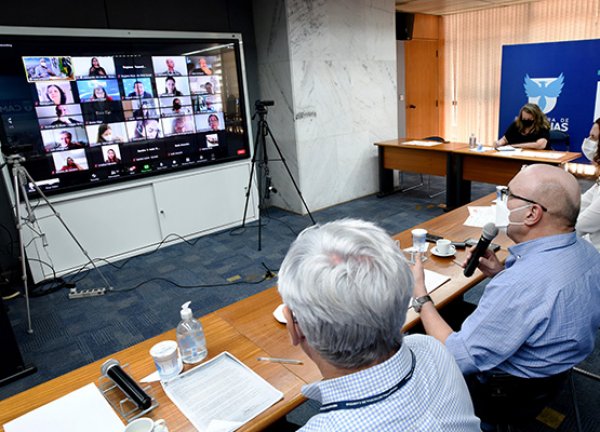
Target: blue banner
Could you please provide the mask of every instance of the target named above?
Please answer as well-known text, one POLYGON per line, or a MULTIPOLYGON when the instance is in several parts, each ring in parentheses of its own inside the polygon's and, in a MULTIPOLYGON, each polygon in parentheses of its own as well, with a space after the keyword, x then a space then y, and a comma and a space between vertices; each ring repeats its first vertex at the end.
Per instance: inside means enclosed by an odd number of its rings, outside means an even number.
MULTIPOLYGON (((594 120, 600 116, 600 40, 584 40, 580 41, 511 45, 503 46, 501 80, 499 132, 498 137, 502 136, 510 124, 518 114, 521 107, 528 102, 538 104, 549 120, 552 129, 557 129, 570 134, 570 151, 580 151, 583 139, 588 136, 594 120)), ((588 160, 581 157, 580 162, 588 160)))

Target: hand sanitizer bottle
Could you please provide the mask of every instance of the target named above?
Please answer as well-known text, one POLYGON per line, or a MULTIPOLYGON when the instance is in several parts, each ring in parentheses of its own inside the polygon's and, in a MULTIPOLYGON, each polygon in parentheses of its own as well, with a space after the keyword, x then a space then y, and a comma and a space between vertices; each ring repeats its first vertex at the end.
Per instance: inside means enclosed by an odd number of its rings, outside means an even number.
POLYGON ((182 321, 178 324, 176 331, 177 341, 183 362, 189 364, 194 364, 199 362, 205 358, 207 354, 206 343, 205 337, 202 326, 199 321, 195 320, 189 306, 191 302, 189 301, 182 305, 181 314, 182 321))

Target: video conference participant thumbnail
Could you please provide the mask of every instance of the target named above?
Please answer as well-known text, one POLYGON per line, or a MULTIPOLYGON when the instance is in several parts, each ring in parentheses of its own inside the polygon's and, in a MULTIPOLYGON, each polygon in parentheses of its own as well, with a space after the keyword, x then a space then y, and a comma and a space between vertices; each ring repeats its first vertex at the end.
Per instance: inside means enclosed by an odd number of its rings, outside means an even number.
POLYGON ((190 76, 189 79, 190 90, 191 94, 206 94, 211 95, 220 93, 220 84, 218 79, 214 76, 190 76))
POLYGON ((31 82, 43 80, 72 80, 74 79, 72 66, 70 57, 61 56, 57 57, 23 57, 23 61, 28 81, 31 82))
POLYGON ((177 96, 190 95, 189 85, 187 77, 177 77, 169 76, 164 78, 160 77, 156 78, 156 87, 159 91, 161 97, 177 96), (162 93, 160 90, 162 87, 162 93))
POLYGON ((89 165, 86 157, 85 150, 81 149, 73 150, 53 153, 52 156, 55 169, 54 172, 59 173, 82 171, 89 169, 89 165))
POLYGON ((186 61, 185 57, 181 56, 153 56, 152 59, 153 68, 155 73, 155 76, 159 77, 170 76, 178 77, 187 75, 187 68, 186 61))
POLYGON ((72 87, 71 82, 67 81, 55 81, 51 82, 45 81, 43 82, 35 82, 36 99, 37 105, 59 105, 72 104, 78 102, 75 98, 72 87))
POLYGON ((195 95, 192 97, 193 101, 194 113, 202 113, 219 112, 223 111, 223 108, 221 99, 221 95, 210 95, 195 95))
POLYGON ((141 78, 154 76, 152 63, 152 59, 150 56, 142 55, 125 55, 121 56, 114 56, 114 61, 117 78, 141 78))
POLYGON ((124 113, 125 120, 154 119, 159 118, 158 99, 130 99, 122 102, 124 113))
POLYGON ((82 112, 84 120, 86 124, 111 123, 122 122, 124 119, 121 103, 118 101, 111 101, 105 100, 103 101, 97 101, 87 102, 82 104, 82 112))
POLYGON ((152 86, 152 82, 150 78, 130 78, 122 80, 123 89, 123 93, 126 98, 130 99, 134 98, 141 99, 146 99, 153 98, 155 95, 154 90, 152 86))
POLYGON ((219 131, 225 129, 225 124, 222 111, 218 113, 213 113, 201 114, 195 115, 196 131, 201 132, 219 131))
POLYGON ((80 104, 73 104, 70 105, 39 106, 35 108, 39 123, 41 129, 62 127, 75 125, 83 123, 83 119, 80 104))
POLYGON ((189 96, 180 96, 176 97, 160 97, 160 113, 161 117, 168 117, 184 115, 192 114, 191 99, 189 96))
POLYGON ((116 76, 115 66, 113 57, 109 56, 95 56, 91 57, 72 57, 72 61, 75 72, 76 79, 99 78, 115 78, 116 76))
POLYGON ((214 71, 214 66, 217 62, 221 63, 218 56, 187 56, 188 75, 201 75, 208 76, 213 75, 214 71))
POLYGON ((77 85, 79 97, 81 103, 99 101, 116 101, 121 99, 118 81, 115 79, 95 79, 93 80, 81 80, 77 81, 77 85))
POLYGON ((166 155, 166 163, 171 166, 178 165, 183 165, 195 163, 199 160, 197 148, 194 137, 190 136, 185 138, 185 140, 170 141, 165 143, 164 148, 166 155))
POLYGON ((165 137, 166 136, 186 134, 191 134, 195 133, 194 120, 192 115, 183 116, 167 117, 161 119, 162 124, 165 137))
POLYGON ((124 122, 119 122, 117 123, 105 123, 90 125, 86 126, 86 130, 90 143, 90 147, 94 147, 111 143, 124 143, 128 141, 126 127, 124 122))
POLYGON ((78 149, 82 149, 88 146, 87 136, 83 127, 68 127, 70 128, 48 129, 41 131, 44 148, 46 152, 52 152, 78 149))
POLYGON ((143 119, 145 120, 130 121, 126 123, 127 130, 129 141, 152 140, 161 138, 164 136, 159 119, 143 119))

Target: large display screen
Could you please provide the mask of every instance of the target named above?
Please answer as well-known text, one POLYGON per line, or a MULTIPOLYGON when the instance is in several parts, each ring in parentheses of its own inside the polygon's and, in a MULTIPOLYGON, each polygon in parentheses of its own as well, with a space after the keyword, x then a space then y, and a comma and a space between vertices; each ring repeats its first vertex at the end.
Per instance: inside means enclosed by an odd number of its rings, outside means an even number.
MULTIPOLYGON (((25 157, 24 165, 44 194, 53 194, 249 157, 250 147, 245 106, 240 41, 236 38, 30 36, 18 35, 0 35, 0 141, 4 155, 18 154, 25 157)), ((28 183, 27 192, 35 196, 35 189, 28 183)), ((54 36, 61 33, 53 29, 54 36)))

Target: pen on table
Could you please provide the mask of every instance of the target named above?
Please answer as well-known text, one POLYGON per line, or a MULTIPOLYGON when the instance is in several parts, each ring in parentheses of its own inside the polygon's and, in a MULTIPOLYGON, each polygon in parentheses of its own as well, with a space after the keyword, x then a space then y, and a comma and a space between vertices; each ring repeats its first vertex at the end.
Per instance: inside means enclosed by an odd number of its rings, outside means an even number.
POLYGON ((259 361, 267 361, 277 363, 293 364, 297 365, 301 365, 304 363, 300 360, 284 358, 263 357, 257 357, 258 362, 259 361))

